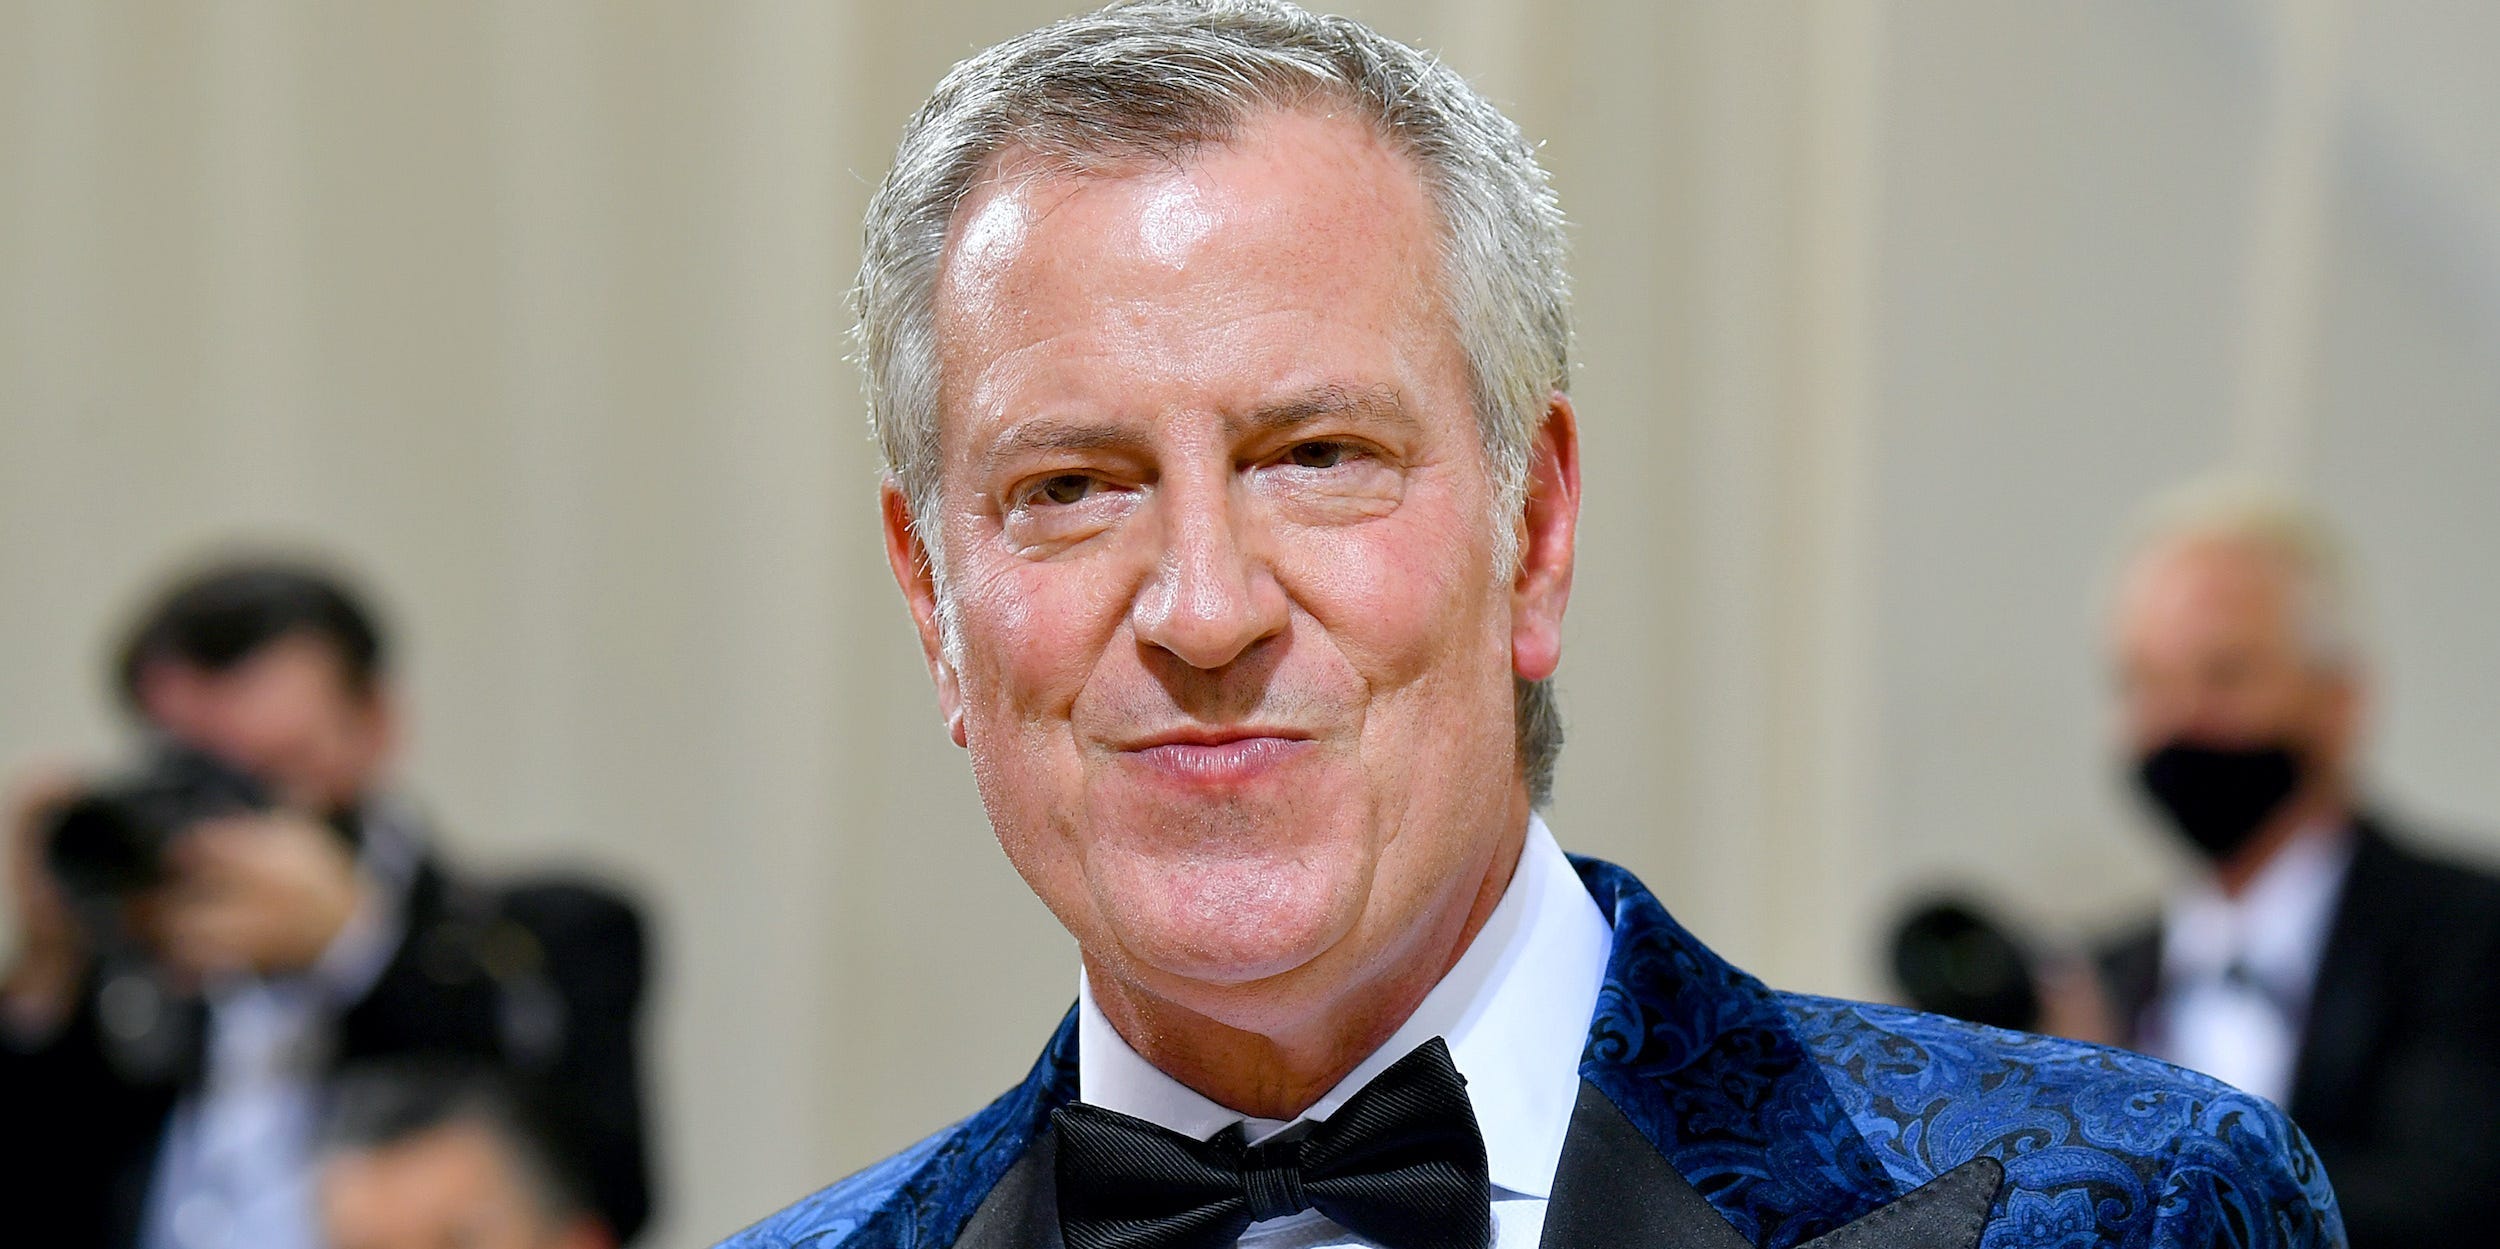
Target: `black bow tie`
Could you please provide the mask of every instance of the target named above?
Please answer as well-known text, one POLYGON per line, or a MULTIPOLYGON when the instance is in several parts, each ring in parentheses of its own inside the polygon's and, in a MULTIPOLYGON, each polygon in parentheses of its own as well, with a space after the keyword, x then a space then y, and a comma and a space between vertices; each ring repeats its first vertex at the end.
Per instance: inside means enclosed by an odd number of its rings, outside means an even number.
POLYGON ((1251 1223, 1313 1208, 1350 1231, 1393 1249, 1487 1249, 1491 1242, 1490 1190, 1484 1146, 1463 1083, 1442 1040, 1434 1038, 1388 1068, 1310 1132, 1248 1145, 1239 1123, 1205 1142, 1197 1141, 1139 1119, 1079 1102, 1056 1111, 1058 1203, 1066 1249, 1229 1249, 1251 1223))

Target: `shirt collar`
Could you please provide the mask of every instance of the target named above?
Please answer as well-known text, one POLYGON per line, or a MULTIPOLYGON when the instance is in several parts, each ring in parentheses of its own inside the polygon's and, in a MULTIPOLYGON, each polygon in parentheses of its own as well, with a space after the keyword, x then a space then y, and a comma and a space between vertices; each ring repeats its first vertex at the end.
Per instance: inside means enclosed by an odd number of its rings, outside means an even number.
MULTIPOLYGON (((1612 941, 1611 929, 1542 820, 1532 814, 1520 862, 1501 900, 1458 961, 1392 1037, 1296 1120, 1325 1120, 1385 1068, 1436 1035, 1445 1039, 1484 1135, 1491 1184, 1520 1196, 1548 1199, 1579 1087, 1578 1062, 1602 986, 1612 941)), ((1289 1126, 1289 1122, 1247 1118, 1192 1090, 1151 1065, 1117 1034, 1081 978, 1078 1029, 1080 1099, 1203 1140, 1235 1122, 1246 1122, 1254 1140, 1289 1126)))
POLYGON ((2165 908, 2162 959, 2165 978, 2175 981, 2222 977, 2237 962, 2273 991, 2304 1001, 2354 850, 2354 839, 2347 825, 2321 823, 2301 830, 2264 864, 2236 898, 2225 896, 2210 879, 2201 879, 2174 895, 2165 908))

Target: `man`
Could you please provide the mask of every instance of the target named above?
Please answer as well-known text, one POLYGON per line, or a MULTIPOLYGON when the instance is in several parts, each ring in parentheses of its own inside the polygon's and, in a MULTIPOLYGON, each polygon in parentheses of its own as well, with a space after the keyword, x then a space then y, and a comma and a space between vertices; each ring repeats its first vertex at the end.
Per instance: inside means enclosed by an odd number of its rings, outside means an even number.
POLYGON ((407 1055, 469 1056, 535 1079, 587 1121, 600 1210, 623 1235, 640 1227, 648 1205, 635 1030, 644 966, 640 924, 628 906, 601 890, 553 883, 491 891, 446 875, 420 821, 386 786, 399 735, 384 640, 372 614, 331 575, 293 562, 242 560, 209 568, 175 585, 145 615, 122 651, 120 691, 164 758, 246 775, 270 800, 180 819, 159 854, 133 852, 114 889, 62 877, 67 802, 96 782, 39 785, 22 803, 12 849, 21 954, 0 989, 0 1092, 20 1161, 4 1172, 12 1225, 31 1245, 281 1249, 315 1243, 308 1152, 327 1074, 340 1063, 407 1055))
POLYGON ((2500 1190, 2500 881, 2413 849, 2398 829, 2360 804, 2357 782, 2365 685, 2342 567, 2324 526, 2291 502, 2243 487, 2194 488, 2162 508, 2130 559, 2117 597, 2114 626, 2124 740, 2144 791, 2206 869, 2168 901, 2159 922, 2110 947, 2103 962, 2121 1042, 2219 1078, 2287 1107, 2332 1173, 2356 1247, 2488 1244, 2487 1200, 2500 1190))
POLYGON ((528 1099, 489 1071, 399 1066, 355 1072, 342 1079, 319 1137, 319 1201, 328 1249, 613 1249, 614 1240, 592 1208, 588 1185, 568 1159, 579 1153, 528 1099))
POLYGON ((871 211, 859 300, 874 414, 891 473, 882 501, 889 558, 918 626, 944 714, 1009 859, 1079 943, 1081 999, 1025 1082, 968 1120, 747 1230, 732 1246, 1226 1246, 1843 1245, 2340 1244, 2331 1196, 2303 1142, 2270 1106, 2146 1060, 1879 1008, 1775 994, 1706 951, 1620 868, 1566 859, 1537 815, 1560 737, 1546 681, 1557 667, 1580 488, 1559 213, 1519 131, 1444 68, 1359 26, 1263 0, 1159 1, 1062 21, 957 66, 915 118, 871 211))

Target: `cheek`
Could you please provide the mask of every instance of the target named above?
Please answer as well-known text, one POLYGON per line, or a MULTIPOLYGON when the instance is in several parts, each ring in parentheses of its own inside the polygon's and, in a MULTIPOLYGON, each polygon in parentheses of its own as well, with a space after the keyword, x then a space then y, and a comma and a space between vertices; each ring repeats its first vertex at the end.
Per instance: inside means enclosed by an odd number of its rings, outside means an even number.
POLYGON ((261 768, 284 768, 318 760, 336 751, 336 743, 304 705, 288 697, 284 691, 256 690, 234 700, 203 721, 211 749, 232 756, 247 766, 261 768))
POLYGON ((957 673, 968 745, 976 777, 994 810, 1020 812, 1019 820, 1065 805, 1081 779, 1083 765, 1073 728, 1073 710, 1122 636, 1125 603, 1109 570, 1075 561, 1031 562, 994 556, 965 571, 953 588, 963 661, 957 673))
POLYGON ((1481 534, 1449 523, 1407 524, 1402 516, 1368 525, 1295 534, 1288 538, 1289 562, 1282 570, 1290 590, 1325 630, 1335 647, 1366 680, 1377 700, 1450 671, 1474 672, 1488 659, 1507 668, 1506 595, 1495 580, 1481 534))
POLYGON ((1059 575, 1056 566, 1023 562, 986 553, 968 569, 959 569, 952 591, 964 669, 960 674, 969 712, 976 717, 1015 717, 1063 707, 1104 647, 1104 612, 1094 589, 1083 579, 1059 575))

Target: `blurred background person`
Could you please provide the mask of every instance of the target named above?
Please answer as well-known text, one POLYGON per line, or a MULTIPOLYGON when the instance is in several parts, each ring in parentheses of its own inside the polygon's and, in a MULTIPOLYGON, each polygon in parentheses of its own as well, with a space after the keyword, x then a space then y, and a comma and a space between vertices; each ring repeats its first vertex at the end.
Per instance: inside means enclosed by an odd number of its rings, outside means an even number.
POLYGON ((490 1070, 404 1063, 346 1072, 338 1081, 317 1138, 318 1206, 328 1249, 611 1249, 616 1244, 582 1172, 572 1125, 490 1070))
POLYGON ((627 902, 598 887, 556 881, 493 887, 452 876, 437 859, 425 819, 389 785, 400 729, 386 637, 373 612, 335 575, 311 563, 246 557, 208 565, 163 589, 127 634, 114 674, 142 745, 125 775, 41 778, 13 802, 12 877, 19 953, 0 990, 0 1092, 21 1160, 2 1173, 16 1233, 44 1246, 276 1249, 316 1244, 307 1161, 326 1076, 340 1064, 397 1055, 467 1056, 530 1080, 583 1118, 592 1195, 609 1227, 630 1238, 650 1206, 636 1033, 646 959, 640 922, 627 902))
POLYGON ((2355 1249, 2489 1244, 2488 1201, 2500 1191, 2500 879, 2428 852, 2368 793, 2361 777, 2369 683, 2338 543, 2319 517, 2287 497, 2246 486, 2203 484, 2154 509, 2118 583, 2112 634, 2122 739, 2139 788, 2200 869, 2170 893, 2156 920, 2102 951, 2113 1040, 2220 1078, 2282 1104, 2313 1141, 2336 1187, 2355 1249))

